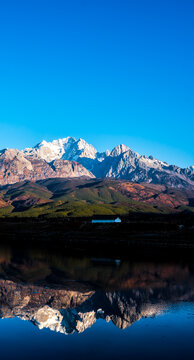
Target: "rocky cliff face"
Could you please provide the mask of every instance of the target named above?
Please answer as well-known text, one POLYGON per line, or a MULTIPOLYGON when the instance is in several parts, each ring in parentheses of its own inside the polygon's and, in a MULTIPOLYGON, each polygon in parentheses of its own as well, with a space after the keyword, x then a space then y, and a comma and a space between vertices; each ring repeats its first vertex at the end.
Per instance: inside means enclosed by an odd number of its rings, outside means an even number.
POLYGON ((19 151, 15 149, 8 149, 0 152, 0 185, 12 184, 18 182, 25 180, 30 180, 34 181, 43 179, 61 177, 79 177, 84 176, 90 178, 95 176, 91 173, 80 164, 76 162, 72 161, 64 160, 55 160, 49 163, 42 159, 37 157, 25 157, 23 152, 19 151))
POLYGON ((42 141, 41 143, 32 148, 23 149, 23 153, 25 157, 37 158, 42 159, 48 162, 58 159, 62 159, 76 161, 80 158, 84 157, 88 158, 95 159, 97 155, 97 151, 92 145, 88 144, 85 140, 81 139, 77 140, 72 137, 67 137, 67 138, 55 140, 51 142, 42 141))
POLYGON ((111 152, 108 150, 102 153, 97 152, 95 148, 82 139, 77 140, 71 137, 66 138, 55 140, 51 142, 44 141, 32 148, 27 148, 22 151, 14 150, 4 150, 0 151, 0 178, 1 184, 10 183, 26 179, 36 180, 51 177, 57 177, 93 176, 102 178, 106 177, 110 177, 118 179, 125 179, 136 182, 144 182, 156 184, 161 184, 174 187, 180 187, 194 188, 194 166, 183 169, 177 166, 168 164, 152 157, 142 156, 131 150, 128 146, 122 145, 116 146, 111 152), (75 165, 76 162, 82 165, 75 165))
POLYGON ((94 147, 82 139, 77 140, 74 138, 69 137, 63 139, 55 140, 51 142, 44 141, 33 148, 23 150, 24 156, 43 159, 48 162, 58 159, 72 160, 80 163, 97 177, 110 177, 122 179, 125 179, 136 182, 144 182, 158 184, 162 184, 175 187, 194 187, 194 168, 193 166, 183 169, 174 165, 169 165, 166 163, 156 159, 151 156, 142 156, 131 150, 128 146, 122 145, 116 146, 111 152, 108 150, 103 153, 98 153, 94 147))

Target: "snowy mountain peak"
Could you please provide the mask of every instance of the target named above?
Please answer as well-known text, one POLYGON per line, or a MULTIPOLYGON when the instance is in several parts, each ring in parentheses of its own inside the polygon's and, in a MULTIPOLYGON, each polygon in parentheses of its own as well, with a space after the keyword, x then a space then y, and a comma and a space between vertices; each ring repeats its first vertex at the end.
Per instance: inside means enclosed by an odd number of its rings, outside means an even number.
POLYGON ((92 145, 88 144, 85 140, 81 139, 77 140, 72 137, 66 137, 66 138, 55 140, 48 142, 44 140, 42 142, 31 148, 27 148, 23 150, 23 154, 27 157, 42 159, 48 162, 53 161, 57 159, 61 159, 75 161, 80 157, 84 157, 94 159, 96 156, 97 151, 92 145))
POLYGON ((95 158, 96 156, 97 151, 92 145, 87 143, 86 141, 80 138, 77 142, 77 146, 79 150, 83 150, 81 156, 82 157, 95 158))
POLYGON ((192 172, 194 172, 194 166, 191 166, 186 169, 190 170, 192 172))
POLYGON ((7 157, 15 157, 20 158, 25 167, 28 164, 24 161, 39 160, 43 160, 51 165, 51 168, 54 160, 61 161, 61 166, 64 166, 64 160, 70 161, 75 161, 81 164, 90 174, 100 178, 111 177, 121 179, 125 179, 136 182, 145 182, 157 184, 162 184, 175 187, 194 187, 194 168, 193 166, 183 169, 174 165, 169 165, 166 163, 156 159, 152 156, 140 155, 129 148, 128 146, 121 144, 115 147, 111 152, 108 150, 104 152, 100 153, 90 144, 81 138, 77 140, 73 137, 67 137, 62 139, 54 140, 48 143, 45 139, 34 147, 25 149, 21 152, 9 152, 5 155, 1 150, 0 155, 0 161, 7 157))
POLYGON ((117 146, 112 150, 112 153, 111 151, 110 156, 120 156, 121 154, 126 152, 127 151, 131 150, 128 146, 121 144, 117 146))
POLYGON ((42 142, 31 148, 27 148, 23 150, 23 154, 27 157, 42 159, 46 161, 46 162, 50 162, 54 160, 62 158, 63 154, 68 150, 76 141, 77 140, 71 137, 61 139, 55 140, 48 142, 44 140, 42 142))
POLYGON ((35 146, 35 148, 38 148, 42 146, 46 146, 47 144, 48 143, 44 140, 42 141, 35 146))

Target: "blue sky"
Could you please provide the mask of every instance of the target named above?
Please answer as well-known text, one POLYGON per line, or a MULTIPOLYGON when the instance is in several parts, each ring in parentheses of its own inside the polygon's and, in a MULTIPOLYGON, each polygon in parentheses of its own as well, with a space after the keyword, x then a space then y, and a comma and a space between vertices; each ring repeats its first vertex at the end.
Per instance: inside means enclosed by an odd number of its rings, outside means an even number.
POLYGON ((34 145, 43 139, 48 140, 69 136, 80 137, 91 143, 101 151, 123 142, 141 154, 152 155, 165 161, 183 166, 194 165, 194 149, 193 144, 194 122, 194 0, 71 0, 5 0, 0 6, 0 148, 9 147, 21 148, 34 145))

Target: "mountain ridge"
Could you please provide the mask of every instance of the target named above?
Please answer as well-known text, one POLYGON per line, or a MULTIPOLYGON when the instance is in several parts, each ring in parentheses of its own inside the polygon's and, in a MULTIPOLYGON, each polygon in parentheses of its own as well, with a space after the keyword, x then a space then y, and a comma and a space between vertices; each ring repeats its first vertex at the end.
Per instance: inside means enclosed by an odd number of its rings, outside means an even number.
POLYGON ((194 166, 190 166, 186 168, 182 168, 175 165, 170 165, 160 160, 156 159, 151 156, 141 155, 135 152, 127 146, 122 144, 116 146, 111 151, 99 152, 91 145, 81 138, 77 140, 73 137, 68 137, 48 142, 44 140, 35 146, 30 148, 26 148, 20 151, 16 149, 8 149, 0 150, 0 184, 13 183, 17 181, 28 180, 37 180, 52 177, 72 177, 79 176, 79 171, 75 172, 72 162, 80 163, 80 176, 85 176, 101 178, 107 178, 124 179, 135 182, 143 182, 163 185, 180 188, 194 188, 194 166), (16 177, 16 172, 21 171, 21 167, 23 170, 23 176, 16 177), (72 171, 64 171, 63 167, 72 166, 72 171), (57 164, 58 172, 52 172, 53 168, 53 164, 57 164), (14 167, 10 165, 9 161, 13 163, 14 167), (5 160, 5 154, 7 154, 7 158, 5 160), (40 169, 42 166, 42 176, 40 169), (28 173, 31 171, 34 175, 28 173), (38 170, 39 174, 35 175, 38 170), (63 161, 68 161, 68 164, 63 161))
POLYGON ((23 152, 16 149, 7 149, 2 151, 0 157, 0 185, 13 184, 22 181, 28 180, 35 181, 47 178, 65 177, 82 177, 82 176, 91 178, 94 177, 91 173, 80 164, 74 161, 70 161, 61 159, 57 159, 49 163, 44 160, 40 158, 29 158, 24 156, 23 152))

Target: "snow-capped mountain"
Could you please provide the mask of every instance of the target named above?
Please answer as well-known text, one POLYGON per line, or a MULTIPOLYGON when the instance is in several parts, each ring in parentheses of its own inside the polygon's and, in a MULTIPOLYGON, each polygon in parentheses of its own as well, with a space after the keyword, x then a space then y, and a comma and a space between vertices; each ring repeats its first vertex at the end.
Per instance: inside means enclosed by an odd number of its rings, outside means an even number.
POLYGON ((122 145, 116 146, 111 152, 108 150, 102 153, 100 153, 91 145, 82 139, 77 140, 71 137, 61 139, 50 142, 43 141, 34 147, 22 150, 24 157, 28 159, 39 159, 44 160, 49 163, 57 159, 62 159, 71 161, 75 161, 83 165, 87 170, 91 172, 97 177, 110 177, 122 179, 127 179, 136 182, 145 182, 158 184, 162 184, 175 187, 194 187, 194 166, 183 169, 174 165, 170 165, 165 162, 155 159, 151 156, 140 155, 132 150, 128 146, 122 145))
POLYGON ((81 139, 77 140, 72 137, 68 137, 62 139, 54 140, 51 142, 47 142, 44 140, 40 143, 34 147, 25 149, 23 151, 24 156, 27 156, 33 158, 39 158, 44 160, 48 162, 58 159, 62 159, 66 160, 75 161, 80 157, 84 157, 94 159, 96 158, 97 151, 92 145, 88 144, 85 140, 81 139))
POLYGON ((177 166, 168 164, 159 160, 155 159, 151 156, 140 155, 124 145, 118 145, 111 151, 99 152, 91 145, 82 139, 77 140, 71 136, 66 138, 55 140, 48 142, 44 140, 32 148, 27 148, 21 151, 14 149, 8 149, 0 150, 0 185, 28 179, 33 180, 52 177, 69 177, 82 176, 97 177, 101 178, 110 177, 118 179, 125 179, 136 182, 144 182, 156 184, 161 184, 174 187, 185 187, 194 188, 194 165, 184 169, 177 166))
POLYGON ((57 158, 51 162, 48 162, 42 159, 41 156, 33 155, 35 156, 26 156, 25 153, 15 149, 5 149, 0 152, 0 185, 5 185, 27 180, 35 181, 44 179, 61 177, 65 178, 82 177, 82 176, 91 178, 95 176, 84 167, 84 166, 77 162, 57 158))

